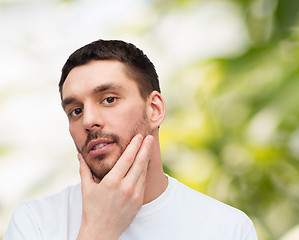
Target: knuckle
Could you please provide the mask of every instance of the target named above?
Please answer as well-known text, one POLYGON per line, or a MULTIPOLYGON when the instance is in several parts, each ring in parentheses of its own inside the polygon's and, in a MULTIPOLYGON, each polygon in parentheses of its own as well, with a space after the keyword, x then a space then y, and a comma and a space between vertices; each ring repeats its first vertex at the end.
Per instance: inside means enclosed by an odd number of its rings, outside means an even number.
POLYGON ((119 160, 124 164, 127 166, 131 166, 134 160, 131 156, 131 155, 127 153, 128 154, 123 155, 119 160))
POLYGON ((137 160, 137 164, 141 167, 143 167, 145 164, 147 160, 147 158, 143 158, 145 157, 141 158, 140 158, 138 162, 137 160))
POLYGON ((132 198, 133 194, 134 196, 134 191, 135 189, 133 184, 126 184, 122 189, 123 193, 126 198, 132 198))
POLYGON ((133 159, 130 157, 126 157, 125 156, 124 161, 129 164, 133 162, 133 159))
POLYGON ((136 193, 136 195, 135 193, 132 197, 132 201, 134 205, 141 205, 142 203, 142 199, 141 195, 136 193))
MULTIPOLYGON (((141 173, 140 175, 141 179, 144 179, 144 181, 147 175, 147 170, 148 169, 144 168, 141 173)), ((144 182, 143 180, 142 182, 144 182)))
POLYGON ((108 177, 103 181, 102 182, 104 185, 105 183, 105 186, 111 189, 114 189, 119 187, 120 183, 119 179, 115 178, 108 177))

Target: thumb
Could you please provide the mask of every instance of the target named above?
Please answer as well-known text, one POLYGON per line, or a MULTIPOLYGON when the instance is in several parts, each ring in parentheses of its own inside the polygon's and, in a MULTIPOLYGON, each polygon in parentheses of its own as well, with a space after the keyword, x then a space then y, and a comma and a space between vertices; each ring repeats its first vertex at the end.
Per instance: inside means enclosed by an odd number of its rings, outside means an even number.
POLYGON ((81 153, 78 153, 77 157, 78 157, 80 165, 80 169, 79 169, 81 180, 82 188, 83 188, 87 185, 89 185, 94 182, 93 179, 92 174, 89 167, 86 162, 81 153))

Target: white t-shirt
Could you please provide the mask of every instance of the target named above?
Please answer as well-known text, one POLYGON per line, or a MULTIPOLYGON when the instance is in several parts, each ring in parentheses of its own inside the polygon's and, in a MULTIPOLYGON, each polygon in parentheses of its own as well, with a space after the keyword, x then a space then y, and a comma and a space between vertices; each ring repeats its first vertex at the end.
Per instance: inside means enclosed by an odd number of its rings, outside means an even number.
MULTIPOLYGON (((192 189, 184 185, 173 178, 168 177, 169 183, 167 188, 162 195, 150 203, 143 205, 141 209, 127 230, 120 236, 119 240, 164 240, 168 239, 177 240, 187 239, 220 240, 256 240, 257 238, 254 227, 250 219, 242 212, 192 189)), ((81 220, 82 206, 81 187, 79 183, 78 185, 69 187, 59 193, 46 198, 24 202, 17 208, 12 217, 3 240, 65 240, 70 239, 75 240, 79 231, 81 220)))

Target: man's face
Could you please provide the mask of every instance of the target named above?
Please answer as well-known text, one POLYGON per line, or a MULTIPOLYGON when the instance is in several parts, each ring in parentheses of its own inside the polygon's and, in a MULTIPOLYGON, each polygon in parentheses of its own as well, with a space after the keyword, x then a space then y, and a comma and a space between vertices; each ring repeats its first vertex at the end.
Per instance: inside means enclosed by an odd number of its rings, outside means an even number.
POLYGON ((103 61, 93 61, 81 66, 76 67, 70 71, 63 86, 62 93, 62 103, 69 120, 69 128, 71 135, 78 150, 84 157, 92 172, 98 179, 102 179, 113 167, 123 152, 130 141, 138 132, 145 136, 151 132, 148 118, 146 110, 146 103, 142 98, 139 92, 136 82, 128 77, 124 70, 125 66, 117 61, 105 60, 103 61))

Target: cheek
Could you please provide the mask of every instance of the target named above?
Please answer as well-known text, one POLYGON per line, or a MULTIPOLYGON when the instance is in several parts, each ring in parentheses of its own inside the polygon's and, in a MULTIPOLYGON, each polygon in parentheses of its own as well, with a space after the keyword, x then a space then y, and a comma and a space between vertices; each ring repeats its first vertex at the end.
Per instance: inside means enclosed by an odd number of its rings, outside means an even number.
POLYGON ((77 146, 81 146, 82 145, 81 141, 82 141, 81 137, 82 139, 82 133, 80 132, 80 128, 73 126, 69 126, 69 131, 71 136, 73 140, 77 146))
POLYGON ((135 127, 142 117, 142 115, 143 109, 141 108, 135 107, 137 108, 133 108, 123 109, 119 116, 118 115, 117 119, 119 126, 121 126, 122 131, 126 131, 131 129, 135 127))

